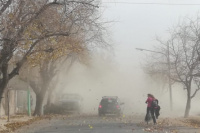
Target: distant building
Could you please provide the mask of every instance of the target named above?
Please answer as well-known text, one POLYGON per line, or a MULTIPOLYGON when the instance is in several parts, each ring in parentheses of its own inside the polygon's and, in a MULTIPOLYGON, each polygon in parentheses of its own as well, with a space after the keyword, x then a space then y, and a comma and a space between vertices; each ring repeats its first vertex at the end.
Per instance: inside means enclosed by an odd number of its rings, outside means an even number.
POLYGON ((27 114, 28 100, 27 101, 28 96, 27 93, 29 88, 30 88, 31 104, 31 110, 33 111, 35 107, 35 94, 32 90, 27 83, 19 79, 19 76, 17 76, 15 77, 9 81, 7 88, 4 93, 0 107, 0 116, 5 115, 7 115, 8 109, 8 101, 7 94, 9 97, 9 103, 10 111, 10 115, 19 114, 27 114))

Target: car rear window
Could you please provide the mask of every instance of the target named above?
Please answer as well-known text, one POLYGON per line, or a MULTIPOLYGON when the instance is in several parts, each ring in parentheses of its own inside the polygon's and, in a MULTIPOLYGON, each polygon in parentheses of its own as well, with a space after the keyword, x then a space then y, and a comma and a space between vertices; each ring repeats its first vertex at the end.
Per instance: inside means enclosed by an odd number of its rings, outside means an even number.
POLYGON ((116 104, 117 102, 117 100, 115 99, 102 99, 101 101, 101 105, 112 104, 116 104))

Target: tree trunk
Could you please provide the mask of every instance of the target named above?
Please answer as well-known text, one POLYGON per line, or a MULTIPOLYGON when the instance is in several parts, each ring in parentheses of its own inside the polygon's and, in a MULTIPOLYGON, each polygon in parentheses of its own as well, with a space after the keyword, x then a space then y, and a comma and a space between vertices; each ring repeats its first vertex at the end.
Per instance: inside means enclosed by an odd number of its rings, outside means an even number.
POLYGON ((187 100, 186 107, 185 111, 184 118, 187 118, 189 115, 190 110, 191 106, 191 100, 190 93, 191 87, 189 88, 187 88, 187 94, 188 92, 187 96, 187 100))
POLYGON ((4 98, 4 91, 6 87, 7 83, 6 85, 2 85, 1 83, 0 88, 0 104, 2 102, 2 98, 4 98))
POLYGON ((52 100, 50 99, 52 99, 52 95, 53 89, 50 89, 48 93, 47 103, 47 107, 50 107, 51 105, 52 100))
POLYGON ((40 116, 44 114, 42 114, 43 102, 48 88, 47 84, 49 83, 44 81, 43 82, 42 86, 40 90, 41 91, 36 91, 37 89, 38 88, 33 88, 36 89, 35 91, 34 89, 36 96, 36 103, 35 110, 33 115, 36 116, 36 115, 40 116))
POLYGON ((7 86, 9 80, 8 75, 8 64, 4 64, 3 66, 2 64, 1 73, 2 71, 2 76, 3 76, 1 80, 0 81, 0 102, 1 104, 1 100, 4 94, 4 92, 7 86))
POLYGON ((191 104, 191 98, 189 97, 188 96, 187 101, 185 112, 184 118, 185 117, 186 119, 189 115, 191 104))
POLYGON ((35 110, 33 115, 36 116, 36 115, 40 116, 43 115, 42 112, 42 107, 43 109, 42 105, 43 107, 44 96, 41 94, 36 94, 36 103, 35 110))

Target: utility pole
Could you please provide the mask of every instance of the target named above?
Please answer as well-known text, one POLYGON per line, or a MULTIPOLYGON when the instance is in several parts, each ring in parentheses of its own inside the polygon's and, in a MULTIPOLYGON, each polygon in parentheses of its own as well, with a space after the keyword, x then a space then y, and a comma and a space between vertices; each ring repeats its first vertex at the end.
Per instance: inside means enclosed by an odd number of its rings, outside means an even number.
POLYGON ((8 105, 8 117, 7 122, 11 121, 10 120, 10 106, 9 105, 10 101, 9 97, 10 99, 9 95, 9 91, 10 91, 8 87, 7 93, 8 105))
POLYGON ((167 58, 168 72, 168 76, 169 88, 170 102, 170 108, 171 112, 173 109, 172 96, 172 92, 171 79, 171 71, 170 70, 171 66, 170 59, 169 48, 169 44, 167 44, 167 58))
MULTIPOLYGON (((31 116, 31 105, 30 92, 30 86, 29 82, 30 84, 29 79, 28 77, 28 84, 27 97, 27 104, 28 116, 31 116)), ((29 74, 29 66, 28 68, 28 76, 29 74)))
POLYGON ((151 52, 160 54, 164 55, 167 59, 168 75, 167 73, 168 77, 168 80, 169 84, 168 82, 169 92, 170 105, 170 109, 172 112, 173 108, 172 92, 171 77, 171 70, 170 72, 171 66, 170 60, 169 47, 169 43, 167 46, 167 55, 164 53, 158 51, 148 50, 149 49, 136 48, 136 50, 143 51, 151 52))
POLYGON ((13 89, 9 87, 9 83, 8 85, 7 94, 7 98, 8 102, 7 100, 7 105, 8 111, 7 109, 8 117, 7 122, 10 122, 10 91, 13 89))
POLYGON ((30 100, 31 102, 30 97, 30 89, 28 87, 27 94, 27 106, 28 112, 28 116, 31 116, 31 105, 30 100))

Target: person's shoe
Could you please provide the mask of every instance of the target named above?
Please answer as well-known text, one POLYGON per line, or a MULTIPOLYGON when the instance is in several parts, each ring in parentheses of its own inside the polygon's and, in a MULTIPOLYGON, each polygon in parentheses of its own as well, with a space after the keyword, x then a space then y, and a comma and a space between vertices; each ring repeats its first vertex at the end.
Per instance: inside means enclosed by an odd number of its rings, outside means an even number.
POLYGON ((154 125, 157 125, 157 123, 154 123, 154 125))

